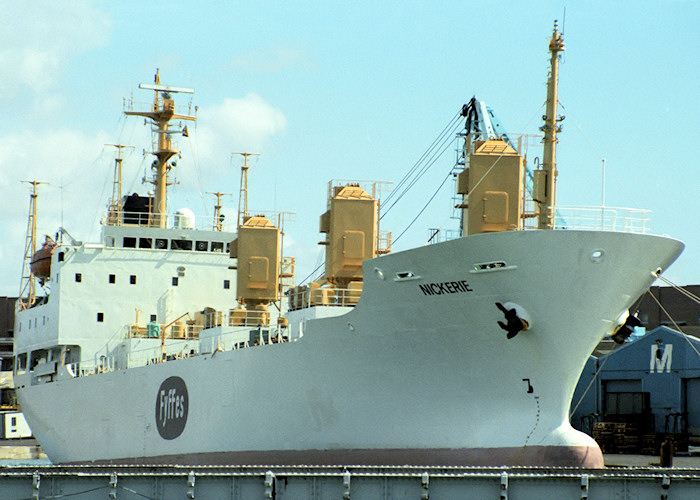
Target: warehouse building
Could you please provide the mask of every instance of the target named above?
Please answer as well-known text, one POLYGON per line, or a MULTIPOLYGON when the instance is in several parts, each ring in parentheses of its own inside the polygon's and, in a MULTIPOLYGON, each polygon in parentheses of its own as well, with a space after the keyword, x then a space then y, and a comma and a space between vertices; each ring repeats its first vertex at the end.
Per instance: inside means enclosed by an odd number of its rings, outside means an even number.
POLYGON ((589 358, 573 397, 571 421, 573 426, 592 435, 606 451, 620 451, 629 452, 652 451, 667 435, 672 435, 679 449, 683 449, 688 442, 700 444, 700 339, 688 336, 664 326, 660 326, 638 339, 623 345, 608 354, 597 359, 593 357, 589 358))

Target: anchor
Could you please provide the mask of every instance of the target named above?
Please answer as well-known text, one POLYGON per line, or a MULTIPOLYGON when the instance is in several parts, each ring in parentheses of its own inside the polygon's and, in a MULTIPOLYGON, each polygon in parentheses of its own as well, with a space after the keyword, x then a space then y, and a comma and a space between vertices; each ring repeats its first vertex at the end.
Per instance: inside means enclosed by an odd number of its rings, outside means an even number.
POLYGON ((508 301, 505 305, 498 302, 494 304, 503 312, 506 322, 498 321, 498 325, 507 332, 507 338, 510 339, 514 337, 521 331, 526 331, 531 324, 527 318, 527 313, 521 307, 509 302, 508 301))
POLYGON ((642 321, 637 317, 638 311, 633 314, 629 315, 623 323, 615 330, 611 336, 615 343, 619 344, 623 344, 628 337, 633 333, 635 327, 642 326, 642 321))

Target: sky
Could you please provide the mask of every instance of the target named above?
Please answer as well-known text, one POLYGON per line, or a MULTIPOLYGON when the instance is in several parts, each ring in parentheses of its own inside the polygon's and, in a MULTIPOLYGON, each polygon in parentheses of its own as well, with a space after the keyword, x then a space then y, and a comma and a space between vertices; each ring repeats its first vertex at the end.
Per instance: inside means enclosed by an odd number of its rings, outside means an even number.
MULTIPOLYGON (((392 182, 395 187, 472 95, 488 103, 511 134, 536 134, 541 123, 548 66, 548 41, 557 18, 566 44, 560 71, 559 99, 565 118, 558 151, 558 204, 600 206, 602 199, 602 160, 606 160, 605 205, 651 209, 652 232, 684 240, 687 250, 664 275, 677 284, 700 284, 700 181, 696 149, 700 141, 700 0, 560 1, 297 1, 68 1, 0 2, 0 191, 0 295, 16 296, 19 291, 29 208, 29 179, 48 183, 39 186, 37 225, 39 235, 52 234, 62 225, 78 240, 98 242, 100 221, 112 192, 114 149, 106 144, 135 145, 124 154, 123 192, 148 192, 140 182, 151 160, 149 132, 142 119, 123 117, 123 100, 150 102, 152 93, 138 89, 139 83, 151 83, 158 67, 162 84, 193 88, 198 121, 190 126, 190 138, 179 140, 182 155, 175 173, 179 184, 170 188, 169 210, 188 206, 201 218, 212 217, 215 197, 207 192, 233 193, 223 199, 228 220, 235 221, 240 177, 240 157, 231 153, 253 152, 249 177, 249 205, 252 211, 286 211, 285 254, 296 258, 299 282, 323 260, 317 218, 325 211, 328 180, 339 179, 392 182)), ((402 236, 394 245, 394 251, 426 244, 430 228, 452 228, 453 183, 439 187, 455 163, 455 140, 410 192, 382 218, 382 229, 402 236), (437 191, 431 204, 415 217, 437 191)), ((189 96, 177 95, 177 103, 188 104, 189 96)))

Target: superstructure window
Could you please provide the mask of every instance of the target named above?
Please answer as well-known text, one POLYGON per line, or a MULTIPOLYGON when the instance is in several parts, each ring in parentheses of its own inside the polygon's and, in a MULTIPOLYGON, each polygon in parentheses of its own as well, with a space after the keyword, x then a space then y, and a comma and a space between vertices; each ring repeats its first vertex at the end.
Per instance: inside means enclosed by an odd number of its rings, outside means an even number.
POLYGON ((21 374, 24 373, 27 367, 27 353, 20 353, 16 358, 15 369, 17 374, 21 374))
POLYGON ((82 274, 80 273, 75 273, 75 282, 81 282, 82 280, 82 274))
POLYGON ((104 313, 102 312, 98 312, 97 315, 97 322, 103 322, 104 320, 104 313))
POLYGON ((230 280, 224 280, 223 283, 223 288, 226 289, 230 289, 230 280))
POLYGON ((136 283, 136 275, 130 275, 130 284, 135 285, 136 283))
POLYGON ((223 250, 223 242, 212 242, 211 245, 211 251, 214 252, 222 252, 223 250))
POLYGON ((150 321, 152 322, 156 322, 157 320, 157 315, 155 314, 151 314, 150 317, 150 321))
POLYGON ((172 277, 172 286, 178 286, 178 277, 172 277))
POLYGON ((139 248, 143 248, 147 249, 152 248, 152 238, 140 238, 139 241, 139 248))
POLYGON ((134 237, 124 237, 123 240, 123 247, 128 248, 136 248, 136 238, 134 237))
POLYGON ((193 244, 192 240, 174 239, 171 242, 171 249, 174 250, 192 250, 193 244))
POLYGON ((168 241, 167 239, 157 238, 156 241, 156 248, 159 249, 167 249, 168 247, 168 241))
POLYGON ((109 276, 108 280, 110 284, 112 284, 116 283, 116 275, 112 274, 109 274, 109 276))
POLYGON ((195 247, 197 251, 207 251, 208 249, 208 242, 206 241, 197 241, 195 247))
POLYGON ((58 257, 58 261, 60 262, 64 261, 65 255, 65 253, 63 252, 59 252, 58 257))

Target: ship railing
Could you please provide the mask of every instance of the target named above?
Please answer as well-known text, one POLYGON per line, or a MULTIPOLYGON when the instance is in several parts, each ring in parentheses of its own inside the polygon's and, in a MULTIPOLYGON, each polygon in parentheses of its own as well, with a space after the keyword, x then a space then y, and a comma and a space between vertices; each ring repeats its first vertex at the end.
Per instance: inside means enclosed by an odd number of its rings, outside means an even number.
POLYGON ((220 311, 214 310, 208 311, 202 315, 203 322, 201 326, 205 329, 226 326, 241 326, 252 327, 273 328, 275 323, 277 328, 283 329, 286 328, 286 322, 281 316, 276 319, 271 317, 270 312, 266 310, 250 310, 239 308, 220 311))
POLYGON ((327 286, 320 286, 315 283, 299 286, 291 289, 287 292, 290 310, 300 309, 314 306, 351 307, 356 305, 361 297, 362 289, 362 282, 351 283, 350 288, 338 288, 327 286))
POLYGON ((198 355, 197 350, 193 349, 187 350, 187 346, 183 349, 180 345, 174 346, 166 343, 164 347, 158 346, 131 351, 128 355, 127 368, 132 368, 144 366, 180 359, 182 359, 198 355))
POLYGON ((391 252, 392 232, 390 231, 379 231, 377 235, 376 250, 377 254, 386 254, 391 252))
POLYGON ((100 373, 106 373, 116 370, 116 365, 115 358, 111 356, 101 356, 98 361, 92 360, 84 360, 77 362, 67 364, 62 367, 69 376, 73 377, 80 377, 92 375, 100 373))
POLYGON ((561 207, 557 206, 555 224, 557 229, 591 230, 636 233, 646 233, 651 230, 650 215, 651 211, 642 209, 617 207, 595 207, 575 206, 561 207))
POLYGON ((156 214, 147 210, 143 211, 138 211, 110 210, 103 215, 101 221, 101 225, 118 226, 161 227, 182 229, 189 230, 199 230, 232 232, 236 231, 236 221, 223 219, 215 221, 212 216, 200 215, 196 216, 190 213, 170 213, 162 215, 156 214))
POLYGON ((249 336, 247 340, 221 338, 217 340, 214 350, 219 351, 235 350, 259 346, 276 344, 289 342, 288 329, 287 325, 279 325, 274 327, 259 327, 250 331, 249 336))
POLYGON ((443 228, 428 228, 427 244, 432 244, 451 240, 460 238, 462 234, 461 230, 457 229, 443 228))
MULTIPOLYGON (((148 102, 142 101, 136 101, 132 99, 125 99, 123 105, 125 112, 131 112, 148 113, 156 111, 153 101, 148 102)), ((175 104, 173 110, 176 115, 194 117, 195 115, 192 105, 191 104, 175 104)), ((162 100, 159 100, 159 106, 162 105, 162 100)))
MULTIPOLYGON (((186 321, 184 322, 177 322, 171 325, 165 332, 165 338, 170 339, 198 339, 203 326, 192 321, 186 321)), ((163 325, 153 323, 145 325, 128 325, 126 328, 128 338, 160 338, 163 331, 163 325)))

